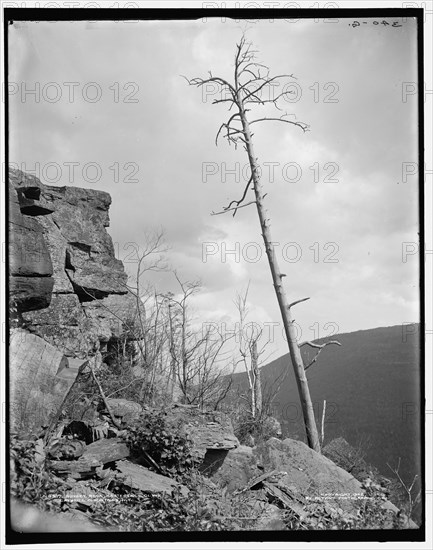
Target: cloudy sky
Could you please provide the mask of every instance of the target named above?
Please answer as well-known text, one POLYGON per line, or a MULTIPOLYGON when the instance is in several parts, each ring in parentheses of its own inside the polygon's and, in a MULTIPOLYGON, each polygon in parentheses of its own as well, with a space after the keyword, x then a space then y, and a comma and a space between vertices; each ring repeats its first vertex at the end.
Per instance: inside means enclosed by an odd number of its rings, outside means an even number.
MULTIPOLYGON (((204 288, 194 301, 198 319, 231 322, 236 316, 232 298, 250 282, 250 320, 269 327, 280 319, 254 204, 236 214, 210 216, 241 195, 248 175, 246 152, 221 141, 216 148, 214 138, 219 125, 228 118, 227 104, 212 105, 218 90, 190 88, 181 76, 206 76, 208 70, 227 79, 232 79, 235 47, 244 30, 258 51, 258 60, 271 68, 272 74, 293 74, 290 102, 282 98, 280 107, 311 127, 307 133, 292 125, 267 122, 255 125, 255 146, 262 172, 273 235, 290 302, 310 295, 311 300, 295 309, 301 339, 327 336, 331 331, 346 332, 419 320, 418 256, 413 253, 418 239, 418 175, 413 175, 418 158, 417 96, 412 93, 417 80, 416 27, 414 20, 398 21, 399 26, 374 24, 372 19, 353 27, 353 19, 330 22, 319 20, 241 22, 210 19, 189 21, 15 23, 10 29, 10 161, 23 170, 36 170, 45 184, 87 187, 107 191, 112 197, 110 232, 119 257, 129 259, 127 269, 134 269, 134 246, 142 249, 146 231, 162 226, 170 248, 168 260, 184 280, 200 279, 204 288)), ((175 278, 169 273, 152 278, 161 290, 176 291, 175 278)), ((275 325, 275 357, 286 352, 280 328, 275 325)))

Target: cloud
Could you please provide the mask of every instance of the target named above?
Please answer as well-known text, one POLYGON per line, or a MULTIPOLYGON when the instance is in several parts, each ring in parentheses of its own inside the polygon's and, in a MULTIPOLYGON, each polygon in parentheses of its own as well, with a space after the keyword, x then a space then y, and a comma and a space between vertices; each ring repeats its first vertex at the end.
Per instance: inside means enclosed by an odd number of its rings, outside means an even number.
MULTIPOLYGON (((217 95, 189 86, 180 75, 206 77, 208 70, 232 79, 235 45, 243 31, 239 22, 217 18, 209 21, 159 21, 134 23, 23 23, 10 29, 11 80, 19 86, 10 103, 11 160, 28 170, 39 163, 41 179, 47 183, 98 188, 112 194, 110 231, 120 256, 124 258, 135 244, 140 247, 147 227, 163 227, 171 247, 170 262, 186 280, 202 279, 203 291, 196 300, 199 316, 233 319, 233 296, 251 280, 251 315, 260 322, 280 320, 255 205, 239 210, 236 215, 211 216, 242 194, 250 173, 244 150, 213 143, 219 126, 230 115, 226 104, 211 104, 217 95), (47 163, 57 163, 61 169, 59 181, 46 181, 52 174, 47 163), (29 93, 22 99, 21 93, 38 82, 40 87, 39 102, 29 93), (98 163, 101 178, 93 181, 86 163, 98 163), (204 262, 203 251, 207 242, 213 251, 204 262), (68 167, 71 162, 78 162, 72 181, 68 167), (58 86, 62 93, 58 102, 50 101, 58 86), (100 100, 92 101, 93 94, 101 92, 100 100)), ((259 51, 259 60, 270 66, 274 74, 293 73, 297 94, 280 106, 312 127, 306 134, 292 125, 271 122, 253 126, 256 152, 259 159, 273 236, 290 298, 313 297, 295 312, 305 335, 311 336, 316 322, 322 332, 326 323, 336 323, 341 331, 395 324, 416 318, 418 301, 418 265, 415 253, 402 260, 403 244, 418 242, 418 175, 414 173, 417 159, 417 100, 401 95, 405 83, 416 82, 416 30, 411 19, 401 28, 367 26, 355 30, 342 18, 337 23, 264 21, 251 25, 247 34, 259 51)), ((163 291, 174 290, 175 280, 169 273, 148 276, 163 291)), ((280 334, 277 348, 286 351, 280 334)))

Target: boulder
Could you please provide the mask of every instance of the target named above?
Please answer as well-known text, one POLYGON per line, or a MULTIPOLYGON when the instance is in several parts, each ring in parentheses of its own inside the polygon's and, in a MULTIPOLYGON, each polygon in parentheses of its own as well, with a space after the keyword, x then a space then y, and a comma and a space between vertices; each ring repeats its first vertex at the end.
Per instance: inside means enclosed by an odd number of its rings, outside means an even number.
MULTIPOLYGON (((278 472, 274 479, 268 478, 262 484, 266 494, 280 502, 281 506, 295 511, 299 517, 303 516, 305 506, 316 503, 322 505, 329 511, 336 510, 346 515, 346 517, 356 519, 359 508, 370 498, 361 483, 350 474, 335 464, 328 458, 314 451, 302 442, 290 439, 280 440, 272 437, 262 447, 254 449, 268 469, 274 469, 278 472)), ((392 514, 399 511, 390 501, 384 501, 381 507, 391 514, 383 525, 383 529, 394 529, 392 514)), ((418 527, 414 522, 408 519, 407 524, 408 528, 414 529, 418 527)))
POLYGON ((182 424, 184 433, 190 437, 193 441, 194 449, 198 456, 204 457, 207 451, 211 450, 226 451, 233 449, 239 446, 239 441, 233 432, 233 428, 229 417, 223 413, 215 411, 201 411, 195 407, 190 407, 182 405, 173 405, 167 412, 169 422, 171 421, 182 424))
POLYGON ((355 514, 363 499, 364 491, 358 481, 350 474, 336 465, 326 457, 314 451, 302 442, 290 439, 280 440, 272 437, 261 447, 257 451, 261 456, 266 469, 275 469, 281 473, 278 483, 287 488, 291 494, 304 496, 306 503, 321 502, 325 501, 330 505, 350 512, 355 514))
POLYGON ((78 458, 82 455, 86 446, 84 442, 80 440, 76 440, 67 438, 61 438, 56 444, 51 447, 48 453, 48 456, 57 460, 70 460, 78 458))
POLYGON ((108 398, 107 401, 109 407, 114 416, 115 416, 124 423, 128 424, 138 418, 143 409, 141 405, 135 402, 129 400, 123 399, 118 399, 108 398))
POLYGON ((74 381, 73 376, 67 379, 59 377, 58 373, 68 367, 68 360, 64 354, 39 337, 21 329, 12 329, 10 339, 10 355, 9 359, 10 391, 11 429, 24 436, 30 434, 42 425, 47 425, 59 409, 67 395, 74 381))
POLYGON ((100 254, 92 253, 92 246, 81 243, 68 243, 66 247, 67 274, 75 291, 80 296, 80 301, 85 302, 91 301, 96 298, 100 299, 106 297, 110 294, 126 294, 126 276, 123 270, 123 265, 121 261, 112 257, 106 266, 103 262, 104 258, 100 258, 100 254))
POLYGON ((125 476, 123 482, 124 484, 134 489, 138 489, 144 492, 156 493, 171 494, 175 488, 179 488, 183 495, 188 495, 188 489, 174 480, 156 473, 140 465, 129 462, 125 460, 116 462, 116 469, 125 476))
POLYGON ((225 451, 221 451, 209 450, 206 454, 204 461, 200 468, 202 472, 210 477, 212 481, 222 487, 227 487, 227 491, 231 493, 236 490, 245 488, 249 481, 256 476, 260 475, 261 471, 257 466, 257 458, 253 453, 253 448, 246 446, 240 446, 237 448, 225 451))

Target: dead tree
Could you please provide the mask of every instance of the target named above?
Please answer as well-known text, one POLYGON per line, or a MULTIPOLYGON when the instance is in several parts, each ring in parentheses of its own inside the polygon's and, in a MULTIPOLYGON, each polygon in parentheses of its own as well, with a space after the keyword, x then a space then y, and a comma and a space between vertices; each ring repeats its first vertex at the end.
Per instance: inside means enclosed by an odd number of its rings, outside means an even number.
POLYGON ((262 336, 262 329, 254 323, 245 323, 248 315, 247 300, 249 289, 249 283, 243 295, 238 292, 234 301, 239 313, 239 324, 238 339, 239 343, 238 350, 240 358, 235 365, 242 364, 246 372, 249 388, 249 397, 239 396, 247 401, 250 414, 255 419, 261 417, 263 408, 263 402, 261 378, 259 359, 265 350, 267 343, 259 350, 258 343, 262 336), (246 331, 249 325, 251 332, 246 331))
POLYGON ((203 410, 207 408, 217 409, 220 403, 226 396, 232 383, 232 371, 228 367, 228 352, 224 348, 232 336, 224 334, 220 331, 215 332, 211 324, 204 323, 200 325, 194 322, 190 309, 191 298, 202 288, 199 282, 183 282, 175 271, 175 277, 180 288, 179 294, 167 293, 166 298, 169 321, 169 351, 171 358, 172 372, 176 379, 185 403, 191 405, 197 405, 203 410))
POLYGON ((253 340, 251 347, 251 369, 254 381, 253 393, 255 397, 254 406, 254 416, 260 417, 262 413, 262 393, 261 378, 261 374, 258 363, 258 359, 257 340, 253 340))
POLYGON ((242 144, 248 156, 251 175, 239 200, 233 200, 220 212, 214 212, 213 215, 233 212, 233 217, 238 209, 254 204, 256 205, 272 279, 280 310, 299 393, 309 446, 320 453, 320 442, 315 419, 313 407, 300 348, 297 342, 297 334, 292 315, 292 307, 310 298, 304 298, 289 302, 282 280, 286 275, 281 272, 275 252, 270 226, 270 220, 264 202, 266 195, 263 191, 258 161, 254 149, 251 127, 256 124, 271 121, 289 124, 299 128, 304 132, 308 130, 308 125, 298 121, 286 112, 277 117, 259 116, 251 120, 249 114, 253 108, 270 104, 281 111, 277 100, 292 92, 284 91, 271 97, 274 89, 279 83, 296 78, 292 75, 284 74, 271 77, 269 68, 256 61, 255 52, 243 35, 236 49, 234 69, 234 80, 230 82, 223 78, 215 76, 210 72, 208 78, 185 78, 190 85, 200 88, 208 84, 218 85, 221 95, 213 100, 213 104, 226 103, 234 112, 219 128, 215 138, 216 145, 221 136, 236 147, 242 144), (245 201, 251 186, 254 193, 254 200, 245 201), (268 99, 263 97, 265 90, 269 95, 268 99))

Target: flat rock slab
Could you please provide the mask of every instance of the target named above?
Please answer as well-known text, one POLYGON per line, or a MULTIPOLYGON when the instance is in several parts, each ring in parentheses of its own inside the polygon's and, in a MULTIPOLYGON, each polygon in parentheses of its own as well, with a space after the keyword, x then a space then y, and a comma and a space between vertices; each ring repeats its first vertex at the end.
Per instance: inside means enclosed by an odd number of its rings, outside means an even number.
POLYGON ((99 462, 104 464, 108 462, 114 462, 121 459, 129 457, 129 449, 125 442, 120 438, 111 438, 109 439, 101 439, 86 446, 81 458, 91 464, 94 462, 99 462))
POLYGON ((175 405, 167 411, 169 421, 180 423, 183 427, 183 432, 192 439, 194 448, 198 455, 204 456, 208 450, 229 450, 239 447, 239 441, 233 432, 233 428, 230 420, 228 416, 219 412, 204 412, 192 407, 178 406, 175 405))
POLYGON ((41 426, 49 423, 58 410, 74 382, 74 378, 64 379, 58 377, 57 372, 61 371, 67 364, 67 359, 61 352, 41 338, 22 329, 13 329, 10 335, 10 395, 11 429, 23 435, 30 434, 41 426))
POLYGON ((186 430, 198 448, 202 450, 227 450, 234 449, 239 446, 239 441, 236 436, 232 433, 225 431, 221 424, 214 422, 208 422, 202 425, 198 425, 188 424, 186 430))
POLYGON ((116 462, 116 469, 126 476, 124 481, 125 485, 135 489, 138 489, 144 492, 172 494, 174 487, 180 487, 183 495, 188 495, 188 490, 185 486, 181 485, 174 480, 156 473, 140 465, 134 464, 125 460, 116 462))
POLYGON ((90 477, 94 475, 99 463, 91 464, 81 457, 77 460, 68 460, 48 461, 47 464, 48 469, 52 471, 57 475, 63 477, 70 477, 73 479, 81 479, 90 477))

